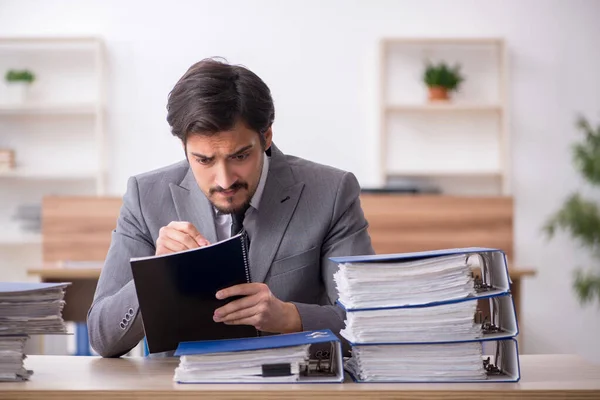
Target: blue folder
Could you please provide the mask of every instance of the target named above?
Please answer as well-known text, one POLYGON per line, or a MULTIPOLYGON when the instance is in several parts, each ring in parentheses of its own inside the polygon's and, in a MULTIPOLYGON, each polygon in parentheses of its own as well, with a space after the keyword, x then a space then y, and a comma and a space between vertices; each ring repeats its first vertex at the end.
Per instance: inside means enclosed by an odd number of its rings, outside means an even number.
MULTIPOLYGON (((484 262, 483 269, 481 276, 484 284, 491 286, 489 288, 473 296, 467 297, 471 299, 491 297, 510 293, 510 288, 511 282, 508 270, 508 265, 505 253, 498 249, 478 247, 469 247, 467 248, 457 248, 418 252, 374 255, 367 255, 336 257, 330 257, 331 260, 339 264, 351 263, 369 264, 373 264, 407 262, 461 254, 475 255, 476 254, 483 256, 484 262)), ((444 302, 429 302, 425 303, 406 305, 402 305, 402 307, 416 307, 424 305, 436 305, 446 303, 444 302)), ((339 304, 348 311, 358 310, 367 308, 349 307, 338 300, 339 304)), ((451 301, 460 301, 464 299, 448 300, 451 301)))
POLYGON ((339 342, 339 338, 326 328, 325 330, 315 331, 308 331, 296 333, 272 335, 267 336, 233 339, 198 341, 193 341, 181 342, 178 346, 174 356, 197 355, 215 353, 270 349, 275 348, 290 347, 299 345, 335 342, 339 342))
MULTIPOLYGON (((489 367, 486 379, 475 379, 471 380, 467 379, 458 380, 446 379, 440 379, 434 380, 430 379, 416 380, 408 378, 391 381, 387 381, 375 379, 362 379, 354 374, 352 370, 347 370, 352 380, 358 383, 483 383, 516 382, 520 380, 521 376, 518 343, 514 338, 510 338, 484 344, 483 351, 482 362, 489 367)), ((408 344, 407 346, 411 346, 416 344, 408 344)))
POLYGON ((29 293, 33 293, 49 289, 60 288, 66 287, 71 284, 69 282, 59 283, 49 283, 27 282, 0 282, 0 294, 14 294, 29 293))
POLYGON ((463 254, 500 253, 505 259, 505 253, 500 249, 480 247, 468 247, 466 248, 461 248, 443 249, 427 251, 401 253, 372 255, 360 255, 352 256, 330 257, 331 260, 337 263, 358 263, 381 262, 411 261, 436 257, 463 254))
POLYGON ((433 307, 441 305, 469 301, 488 300, 492 325, 498 329, 495 331, 485 332, 481 338, 468 338, 450 341, 446 340, 411 342, 356 342, 349 340, 350 345, 364 345, 407 344, 422 344, 445 343, 473 342, 494 341, 516 337, 519 332, 516 310, 513 299, 511 294, 503 293, 505 294, 484 295, 449 301, 432 303, 416 306, 412 305, 408 306, 358 309, 346 309, 341 302, 338 301, 338 305, 344 309, 347 313, 357 313, 369 311, 404 308, 424 308, 433 307))

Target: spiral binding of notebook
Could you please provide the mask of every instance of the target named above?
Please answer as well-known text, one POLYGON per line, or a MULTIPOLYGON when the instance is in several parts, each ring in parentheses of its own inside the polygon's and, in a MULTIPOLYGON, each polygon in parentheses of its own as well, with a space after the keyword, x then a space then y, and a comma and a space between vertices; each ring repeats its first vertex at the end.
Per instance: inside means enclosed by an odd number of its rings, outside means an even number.
POLYGON ((241 244, 244 263, 247 283, 251 283, 251 279, 250 272, 248 257, 247 252, 248 254, 248 234, 245 229, 243 229, 241 235, 241 244))
POLYGON ((352 345, 352 356, 344 366, 357 382, 514 382, 520 379, 517 342, 518 328, 505 255, 501 250, 481 248, 464 248, 412 253, 370 256, 336 257, 331 259, 341 265, 334 277, 340 296, 338 304, 346 310, 346 327, 340 332, 352 345))

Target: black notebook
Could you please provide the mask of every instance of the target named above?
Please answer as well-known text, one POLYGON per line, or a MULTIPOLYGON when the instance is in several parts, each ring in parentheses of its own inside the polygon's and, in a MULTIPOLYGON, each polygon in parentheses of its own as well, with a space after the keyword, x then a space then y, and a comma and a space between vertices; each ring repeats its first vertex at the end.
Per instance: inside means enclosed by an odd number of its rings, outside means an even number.
POLYGON ((237 298, 218 300, 215 296, 217 291, 235 285, 250 282, 250 278, 245 233, 241 233, 226 240, 201 248, 160 256, 133 258, 130 261, 149 352, 154 353, 175 350, 181 341, 189 341, 227 339, 258 336, 258 332, 254 327, 245 325, 229 325, 213 321, 214 310, 237 298))

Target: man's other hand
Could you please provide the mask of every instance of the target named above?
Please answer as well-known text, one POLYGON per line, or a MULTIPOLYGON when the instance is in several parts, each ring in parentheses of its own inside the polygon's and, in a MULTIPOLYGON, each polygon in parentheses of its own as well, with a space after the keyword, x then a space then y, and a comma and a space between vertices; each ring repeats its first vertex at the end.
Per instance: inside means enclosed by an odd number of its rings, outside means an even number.
POLYGON ((215 310, 213 318, 215 322, 222 322, 229 325, 251 325, 260 331, 272 333, 285 333, 298 332, 302 330, 302 325, 299 313, 294 304, 283 302, 274 296, 266 284, 262 283, 247 283, 233 286, 219 291, 216 295, 217 299, 223 299, 234 296, 246 296, 235 300, 215 310))

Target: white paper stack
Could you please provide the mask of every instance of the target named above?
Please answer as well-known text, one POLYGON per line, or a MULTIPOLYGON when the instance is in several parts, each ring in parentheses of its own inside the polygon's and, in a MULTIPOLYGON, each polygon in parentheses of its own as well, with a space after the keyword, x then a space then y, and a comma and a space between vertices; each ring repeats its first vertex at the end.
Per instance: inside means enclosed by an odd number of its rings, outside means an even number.
POLYGON ((62 310, 64 306, 64 296, 67 283, 0 282, 0 381, 12 381, 27 380, 32 372, 24 369, 23 362, 25 358, 24 347, 29 335, 46 334, 58 334, 66 332, 66 326, 62 317, 62 310))
POLYGON ((308 362, 310 354, 309 350, 310 344, 289 347, 275 348, 260 350, 238 351, 181 356, 179 365, 175 371, 174 380, 181 383, 243 382, 267 382, 271 380, 279 382, 293 382, 299 380, 300 366, 308 362), (271 363, 282 364, 289 364, 291 375, 282 377, 280 376, 271 378, 262 376, 262 365, 271 363))
POLYGON ((0 382, 7 381, 18 381, 27 380, 32 372, 25 369, 24 364, 25 355, 24 354, 24 349, 28 336, 22 335, 20 336, 0 336, 0 382))
POLYGON ((389 307, 420 304, 464 298, 475 293, 471 267, 473 263, 473 257, 463 254, 456 255, 404 262, 374 263, 342 263, 334 276, 339 294, 339 301, 347 308, 389 307))
POLYGON ((0 335, 28 334, 26 335, 57 333, 66 333, 66 327, 62 317, 62 310, 64 306, 64 295, 67 284, 22 283, 14 282, 0 282, 0 335))
POLYGON ((478 342, 468 342, 439 345, 430 344, 426 345, 385 346, 359 346, 353 349, 353 356, 346 365, 353 375, 364 381, 377 381, 381 382, 402 380, 415 381, 483 380, 487 378, 482 361, 482 345, 478 342))
POLYGON ((351 343, 381 343, 410 342, 417 343, 439 341, 452 341, 470 339, 479 339, 482 335, 482 329, 481 324, 475 323, 474 318, 477 308, 477 301, 465 301, 454 303, 444 304, 432 307, 416 308, 401 308, 366 310, 346 313, 346 327, 339 333, 351 343))

